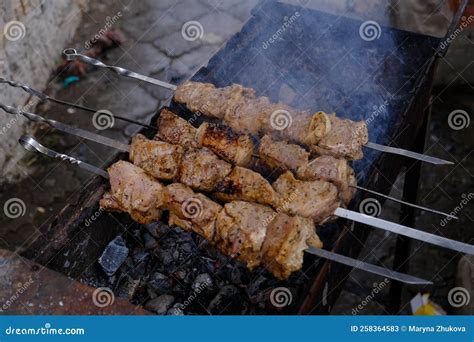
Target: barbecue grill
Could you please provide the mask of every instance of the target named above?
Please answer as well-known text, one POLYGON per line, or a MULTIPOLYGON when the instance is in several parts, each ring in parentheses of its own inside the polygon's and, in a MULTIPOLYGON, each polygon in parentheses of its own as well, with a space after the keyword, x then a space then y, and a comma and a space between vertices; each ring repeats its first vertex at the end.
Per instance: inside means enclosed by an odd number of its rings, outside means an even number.
MULTIPOLYGON (((378 39, 367 41, 360 36, 361 21, 272 1, 263 1, 252 11, 252 17, 238 33, 193 76, 191 80, 212 83, 219 87, 237 83, 254 88, 258 95, 264 95, 276 102, 289 92, 291 106, 302 109, 315 108, 329 112, 336 111, 339 116, 356 120, 367 119, 367 113, 374 113, 368 126, 372 142, 414 150, 421 147, 415 143, 421 140, 426 126, 426 109, 429 103, 430 87, 437 58, 447 52, 439 48, 444 40, 382 26, 378 39), (272 44, 267 41, 292 15, 297 17, 272 44)), ((100 215, 94 222, 85 223, 98 209, 98 202, 109 184, 97 178, 87 185, 77 202, 67 205, 45 235, 50 245, 39 239, 24 255, 71 277, 80 277, 99 256, 107 244, 120 232, 142 229, 125 214, 100 215), (69 260, 75 260, 70 266, 69 260)), ((282 285, 293 289, 293 304, 278 312, 287 313, 318 314, 328 313, 339 293, 350 268, 338 264, 321 261, 307 254, 303 269, 282 285)), ((360 185, 387 194, 406 161, 402 157, 365 149, 363 159, 353 163, 360 185)), ((340 221, 328 225, 319 232, 326 246, 331 246, 333 251, 352 257, 357 257, 369 232, 367 228, 357 224, 348 231, 348 223, 340 221)), ((169 108, 197 124, 208 119, 190 112, 182 105, 171 101, 169 108)), ((260 276, 247 274, 249 287, 256 284, 260 276)), ((455 28, 467 1, 465 1, 454 20, 450 31, 455 28)), ((363 196, 360 192, 352 202, 352 209, 356 209, 363 196)), ((154 132, 151 128, 140 132, 151 138, 154 132)), ((117 160, 127 158, 123 153, 117 155, 117 160)), ((151 120, 150 125, 156 123, 157 115, 151 120)), ((411 193, 406 198, 413 198, 417 194, 411 193)), ((398 253, 400 263, 404 253, 398 253)), ((274 287, 281 285, 275 281, 274 287)))

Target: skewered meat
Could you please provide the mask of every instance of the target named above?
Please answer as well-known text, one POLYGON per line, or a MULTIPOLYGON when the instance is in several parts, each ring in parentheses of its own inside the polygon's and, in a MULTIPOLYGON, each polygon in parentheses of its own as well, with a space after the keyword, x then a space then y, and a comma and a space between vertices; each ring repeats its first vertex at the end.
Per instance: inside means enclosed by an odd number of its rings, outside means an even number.
POLYGON ((278 213, 268 226, 266 238, 262 247, 262 263, 270 272, 280 279, 285 279, 289 277, 292 272, 301 269, 304 251, 309 246, 313 246, 317 248, 322 248, 322 243, 314 230, 314 224, 311 219, 304 218, 297 216, 289 216, 282 213, 278 213))
POLYGON ((206 148, 198 148, 196 149, 191 149, 185 152, 179 172, 180 174, 180 181, 194 189, 204 191, 213 191, 219 182, 223 180, 232 170, 232 166, 228 163, 220 159, 212 152, 206 148))
POLYGON ((161 215, 161 208, 165 200, 164 191, 164 186, 148 175, 140 168, 126 161, 119 161, 108 168, 108 170, 111 187, 110 192, 106 193, 100 201, 100 207, 106 210, 127 212, 136 221, 142 224, 148 224, 160 219, 161 215))
POLYGON ((333 114, 328 116, 331 122, 331 131, 321 139, 317 145, 311 145, 311 151, 321 155, 331 155, 335 157, 342 158, 344 157, 353 160, 357 160, 363 157, 361 146, 367 144, 368 140, 368 133, 366 125, 364 121, 356 122, 346 119, 340 119, 333 114))
POLYGON ((154 140, 161 140, 187 148, 194 147, 207 147, 223 159, 233 164, 241 166, 246 166, 250 163, 254 149, 254 144, 251 137, 245 134, 237 133, 233 131, 227 126, 216 124, 203 123, 198 129, 194 128, 189 122, 181 118, 167 109, 163 109, 158 120, 158 132, 154 140))
POLYGON ((196 139, 199 146, 208 147, 220 157, 237 165, 242 166, 246 166, 250 164, 254 150, 254 144, 250 136, 243 134, 235 133, 230 127, 217 124, 204 123, 197 129, 196 139))
POLYGON ((105 195, 101 201, 101 207, 111 210, 124 211, 130 213, 133 219, 140 223, 150 223, 160 218, 161 209, 169 211, 169 224, 178 226, 186 230, 198 233, 226 254, 245 262, 251 270, 263 263, 277 278, 284 279, 294 271, 302 267, 303 257, 302 251, 309 245, 321 247, 321 243, 316 234, 311 220, 279 213, 264 205, 239 201, 228 203, 223 207, 199 193, 195 193, 188 187, 179 183, 174 183, 165 187, 132 164, 120 160, 109 168, 111 191, 105 195))
POLYGON ((222 207, 202 194, 193 192, 189 187, 179 183, 174 183, 166 186, 166 195, 164 207, 171 212, 169 224, 175 224, 186 230, 196 232, 208 240, 213 241, 215 233, 215 220, 222 207))
POLYGON ((150 140, 141 134, 137 134, 133 138, 130 146, 129 157, 133 164, 145 170, 150 175, 161 180, 175 180, 178 176, 178 171, 182 161, 183 155, 183 148, 180 146, 160 141, 150 140))
POLYGON ((252 269, 260 264, 261 260, 261 251, 266 235, 267 227, 273 216, 274 211, 266 206, 239 201, 224 204, 224 209, 219 213, 216 224, 217 232, 216 246, 225 254, 238 259, 246 263, 249 268, 252 269))
POLYGON ((260 140, 259 153, 260 159, 264 164, 272 169, 276 169, 281 168, 285 170, 289 170, 295 172, 300 168, 308 164, 309 154, 305 149, 295 144, 290 144, 284 141, 274 141, 267 134, 260 140))
POLYGON ((136 165, 139 161, 146 172, 160 180, 172 180, 177 179, 185 185, 200 191, 215 192, 215 196, 224 201, 242 200, 278 206, 278 196, 268 181, 258 173, 242 167, 232 165, 218 158, 213 152, 206 148, 189 149, 173 160, 179 160, 180 164, 168 162, 163 156, 178 155, 171 147, 175 145, 157 141, 147 141, 145 137, 138 136, 133 143, 133 155, 131 157, 136 165), (167 177, 163 177, 163 165, 169 166, 173 164, 173 168, 165 169, 167 177), (161 143, 166 152, 160 153, 159 148, 161 143), (140 148, 148 149, 144 152, 140 151, 140 148), (146 160, 139 158, 146 155, 146 160), (152 149, 147 145, 153 145, 152 149))
POLYGON ((349 204, 353 197, 355 192, 356 179, 354 175, 354 170, 350 167, 345 159, 338 159, 331 156, 319 156, 307 164, 298 168, 296 174, 298 179, 306 181, 321 180, 330 182, 336 185, 340 192, 340 196, 344 203, 349 204))
POLYGON ((248 169, 236 166, 231 173, 216 185, 214 196, 219 199, 227 202, 235 200, 240 200, 264 204, 268 204, 274 207, 277 207, 279 203, 279 197, 268 181, 258 173, 248 169))
POLYGON ((362 156, 362 146, 368 142, 368 134, 365 122, 357 122, 336 118, 335 115, 329 116, 323 112, 318 112, 311 116, 308 112, 295 110, 283 104, 273 104, 265 97, 255 97, 255 92, 251 89, 236 85, 217 89, 214 85, 195 82, 186 82, 176 90, 174 98, 178 102, 186 104, 189 109, 199 111, 207 116, 218 118, 223 120, 233 129, 238 132, 257 134, 268 134, 278 139, 284 139, 308 146, 317 153, 359 160, 362 156), (282 120, 288 124, 281 125, 278 123, 282 120))
POLYGON ((328 219, 332 214, 340 205, 339 195, 336 187, 330 183, 322 181, 302 181, 295 179, 292 172, 288 171, 282 175, 273 183, 273 187, 281 196, 281 211, 293 215, 298 215, 303 217, 312 218, 316 223, 321 223, 328 219))
POLYGON ((239 85, 233 85, 229 87, 221 88, 216 89, 214 85, 206 83, 187 82, 177 88, 174 95, 178 102, 185 103, 190 110, 198 112, 210 117, 223 118, 225 114, 225 110, 230 110, 234 107, 240 104, 242 100, 248 97, 255 98, 255 93, 253 89, 243 87, 239 85))
POLYGON ((188 122, 167 109, 163 109, 160 113, 158 120, 158 131, 156 137, 160 140, 173 144, 185 147, 197 147, 196 136, 197 129, 188 122))

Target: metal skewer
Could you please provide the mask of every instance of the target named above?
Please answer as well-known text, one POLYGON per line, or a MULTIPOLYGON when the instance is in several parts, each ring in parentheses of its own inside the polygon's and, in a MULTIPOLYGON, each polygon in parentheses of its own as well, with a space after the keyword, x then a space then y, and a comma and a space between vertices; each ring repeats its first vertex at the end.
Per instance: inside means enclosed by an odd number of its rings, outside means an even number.
MULTIPOLYGON (((433 284, 432 282, 419 278, 394 271, 358 260, 332 252, 326 250, 309 247, 306 251, 322 258, 340 263, 359 269, 408 284, 421 285, 429 285, 433 284)), ((106 171, 67 155, 56 152, 44 146, 31 137, 26 135, 25 135, 20 138, 19 142, 23 147, 29 151, 44 154, 50 157, 57 158, 67 161, 84 169, 108 179, 108 175, 106 171)))
MULTIPOLYGON (((9 114, 22 115, 28 119, 35 122, 43 122, 56 129, 61 131, 90 141, 114 148, 124 152, 129 152, 130 146, 113 139, 78 128, 64 124, 55 120, 47 119, 37 114, 22 111, 14 107, 0 103, 0 108, 9 114)), ((424 207, 397 199, 372 190, 359 186, 351 186, 351 187, 374 194, 392 201, 407 205, 422 210, 454 219, 458 220, 458 217, 436 210, 424 207)))
MULTIPOLYGON (((28 85, 23 84, 2 78, 0 78, 0 84, 7 84, 12 87, 19 88, 31 95, 40 98, 41 102, 48 101, 56 103, 65 106, 73 107, 74 108, 89 112, 94 113, 98 112, 99 110, 69 102, 58 99, 48 96, 48 95, 37 90, 28 85)), ((120 116, 114 114, 114 119, 119 120, 138 125, 143 127, 157 130, 157 127, 146 124, 135 120, 120 116)))
MULTIPOLYGON (((120 67, 107 65, 96 59, 80 54, 73 48, 69 48, 63 51, 65 58, 69 61, 78 60, 90 65, 96 66, 96 67, 108 69, 122 76, 133 78, 166 88, 173 91, 177 89, 177 86, 169 83, 146 76, 120 67)), ((363 146, 383 152, 400 155, 436 165, 451 165, 455 163, 438 158, 398 148, 391 147, 369 142, 363 146)))

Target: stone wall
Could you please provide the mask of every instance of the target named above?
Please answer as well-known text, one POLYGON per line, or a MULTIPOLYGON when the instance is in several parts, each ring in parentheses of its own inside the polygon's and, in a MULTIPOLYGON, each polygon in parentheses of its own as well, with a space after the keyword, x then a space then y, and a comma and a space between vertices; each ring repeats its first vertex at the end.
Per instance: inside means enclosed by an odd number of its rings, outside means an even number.
MULTIPOLYGON (((53 69, 58 62, 62 50, 71 38, 80 23, 82 10, 86 4, 87 0, 62 0, 58 1, 36 0, 2 0, 0 4, 0 76, 20 82, 29 84, 38 89, 44 89, 53 69)), ((24 154, 23 148, 19 147, 17 141, 25 129, 25 119, 6 114, 1 110, 0 115, 0 183, 4 182, 20 175, 21 171, 16 165, 24 154)), ((28 102, 29 98, 27 94, 18 89, 14 89, 5 85, 0 85, 0 102, 33 110, 34 106, 28 102)))

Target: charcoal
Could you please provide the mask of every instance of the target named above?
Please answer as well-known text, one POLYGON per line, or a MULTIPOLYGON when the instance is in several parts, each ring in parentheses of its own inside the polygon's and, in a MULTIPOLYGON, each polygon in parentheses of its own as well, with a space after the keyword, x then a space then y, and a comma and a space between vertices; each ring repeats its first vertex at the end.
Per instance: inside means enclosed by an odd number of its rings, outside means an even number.
POLYGON ((229 274, 229 278, 232 283, 236 285, 244 285, 249 283, 250 279, 248 269, 241 265, 235 265, 234 267, 230 267, 228 268, 229 274))
POLYGON ((212 299, 208 307, 208 311, 212 314, 244 314, 248 306, 247 300, 242 295, 237 287, 233 285, 228 285, 223 287, 222 287, 218 294, 212 299))
POLYGON ((159 238, 161 237, 170 231, 170 230, 169 226, 168 226, 162 222, 157 222, 155 223, 154 223, 146 225, 145 226, 149 234, 150 233, 153 237, 157 238, 159 238))
POLYGON ((150 256, 151 255, 147 252, 137 248, 137 249, 134 250, 132 257, 133 261, 136 265, 142 263, 146 263, 148 260, 150 256))
POLYGON ((214 286, 212 279, 209 274, 205 273, 204 273, 197 276, 191 286, 191 289, 196 292, 207 293, 213 292, 214 286))
POLYGON ((153 249, 158 247, 158 244, 154 237, 151 234, 145 233, 144 232, 143 237, 144 245, 146 249, 153 249))
POLYGON ((160 269, 164 270, 167 269, 172 268, 173 262, 174 264, 174 259, 172 254, 172 250, 160 249, 159 249, 157 253, 158 264, 159 264, 160 269))
POLYGON ((104 251, 98 261, 101 266, 103 270, 108 276, 112 276, 120 267, 126 259, 128 255, 129 251, 122 236, 117 236, 107 245, 104 251))
POLYGON ((167 311, 167 315, 178 316, 183 316, 184 314, 183 310, 184 306, 184 305, 180 303, 176 303, 167 311))
POLYGON ((145 304, 145 308, 158 314, 163 315, 164 315, 171 306, 173 303, 175 299, 172 295, 168 295, 166 294, 153 299, 152 299, 145 304))
POLYGON ((128 275, 124 277, 119 281, 119 285, 116 291, 115 292, 118 297, 123 297, 128 299, 131 300, 135 294, 138 288, 140 283, 140 279, 134 279, 128 275))
POLYGON ((149 280, 148 283, 149 287, 154 291, 159 294, 163 294, 168 293, 171 291, 172 285, 172 281, 165 275, 161 273, 157 272, 156 272, 151 275, 149 280))

